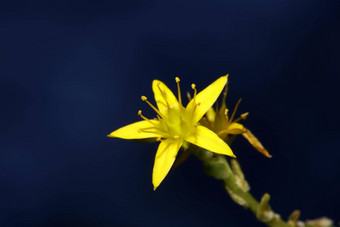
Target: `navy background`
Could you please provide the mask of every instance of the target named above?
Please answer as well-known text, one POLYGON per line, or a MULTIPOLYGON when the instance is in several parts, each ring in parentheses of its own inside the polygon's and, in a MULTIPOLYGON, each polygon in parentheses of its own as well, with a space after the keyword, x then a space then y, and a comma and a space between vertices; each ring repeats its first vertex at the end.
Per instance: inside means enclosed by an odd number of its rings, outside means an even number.
POLYGON ((258 153, 240 136, 232 146, 242 165, 254 195, 258 198, 265 192, 272 194, 272 207, 285 218, 295 209, 302 209, 302 219, 327 216, 339 222, 340 127, 339 114, 339 33, 340 1, 296 1, 292 0, 260 1, 229 0, 217 1, 71 1, 62 0, 50 2, 22 2, 0 3, 0 98, 1 102, 0 161, 0 226, 175 226, 204 226, 208 224, 232 226, 262 226, 251 213, 233 203, 222 188, 220 182, 204 175, 201 163, 193 157, 168 175, 156 192, 152 191, 151 174, 157 144, 140 144, 124 140, 106 138, 107 134, 120 127, 138 120, 137 111, 141 108, 147 116, 153 117, 154 113, 140 99, 141 94, 152 98, 151 83, 156 77, 176 90, 174 76, 180 76, 182 91, 191 91, 190 84, 196 83, 199 91, 223 74, 230 73, 228 106, 232 108, 239 97, 243 98, 239 113, 250 111, 250 116, 245 123, 273 155, 273 159, 267 159, 258 153))

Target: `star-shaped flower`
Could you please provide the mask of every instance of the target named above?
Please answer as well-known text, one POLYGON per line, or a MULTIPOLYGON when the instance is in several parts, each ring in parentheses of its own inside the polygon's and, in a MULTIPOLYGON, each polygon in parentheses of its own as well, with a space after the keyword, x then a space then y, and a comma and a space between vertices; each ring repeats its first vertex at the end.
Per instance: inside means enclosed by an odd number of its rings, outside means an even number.
POLYGON ((190 143, 215 153, 236 157, 228 145, 212 131, 198 123, 204 115, 214 103, 222 91, 227 82, 228 74, 218 79, 198 94, 194 83, 191 87, 194 91, 194 95, 186 107, 182 106, 181 94, 178 76, 176 80, 178 91, 178 100, 168 87, 159 80, 153 80, 152 87, 156 103, 158 108, 151 104, 145 96, 141 97, 143 101, 147 102, 157 114, 157 119, 148 119, 142 115, 140 110, 138 114, 143 120, 120 128, 108 135, 110 137, 116 137, 124 139, 141 139, 156 138, 160 143, 155 158, 152 179, 154 190, 157 188, 166 176, 171 168, 181 147, 188 148, 190 143))

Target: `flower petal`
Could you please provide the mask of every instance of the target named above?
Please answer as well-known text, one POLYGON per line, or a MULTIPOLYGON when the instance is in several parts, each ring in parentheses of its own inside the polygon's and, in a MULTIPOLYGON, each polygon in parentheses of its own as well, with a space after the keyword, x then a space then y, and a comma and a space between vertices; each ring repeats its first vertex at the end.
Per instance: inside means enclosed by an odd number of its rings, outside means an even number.
POLYGON ((184 139, 186 140, 186 141, 196 145, 212 152, 220 154, 227 155, 232 157, 236 157, 233 153, 229 146, 220 138, 212 131, 205 127, 198 125, 196 129, 195 133, 184 139))
POLYGON ((209 109, 215 102, 222 91, 227 82, 228 76, 228 75, 221 77, 214 82, 202 91, 196 95, 196 99, 195 97, 191 100, 186 108, 189 112, 194 111, 193 122, 198 122, 209 109))
POLYGON ((242 134, 255 149, 267 157, 270 158, 272 157, 269 153, 263 146, 257 138, 252 134, 250 130, 246 129, 246 130, 247 131, 242 134))
POLYGON ((176 156, 183 142, 183 140, 179 140, 167 139, 163 141, 162 141, 159 146, 156 155, 154 163, 153 174, 152 178, 154 189, 155 190, 160 184, 166 176, 170 170, 176 158, 176 156))
POLYGON ((143 121, 136 122, 123 127, 116 130, 107 136, 110 137, 115 137, 125 139, 144 139, 149 138, 160 137, 161 136, 156 127, 159 123, 157 120, 153 120, 147 121, 143 120, 143 121))
POLYGON ((172 108, 178 108, 179 103, 178 102, 176 98, 170 89, 162 82, 158 80, 153 80, 152 87, 154 94, 155 100, 157 104, 157 106, 160 112, 165 115, 166 114, 168 109, 168 105, 172 108))
POLYGON ((247 130, 242 124, 238 123, 231 123, 231 125, 227 128, 226 133, 227 134, 237 134, 235 135, 245 133, 247 130))

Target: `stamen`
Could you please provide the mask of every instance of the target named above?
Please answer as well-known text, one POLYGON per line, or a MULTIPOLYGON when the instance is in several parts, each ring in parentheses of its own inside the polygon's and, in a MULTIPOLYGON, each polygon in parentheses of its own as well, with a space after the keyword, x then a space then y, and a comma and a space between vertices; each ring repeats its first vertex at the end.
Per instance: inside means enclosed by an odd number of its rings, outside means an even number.
POLYGON ((194 91, 194 98, 195 98, 197 93, 196 86, 195 84, 192 84, 191 87, 194 91))
POLYGON ((178 96, 179 104, 182 105, 181 94, 180 88, 179 84, 180 80, 177 76, 175 79, 177 84, 178 94, 178 96))
POLYGON ((239 99, 232 113, 230 120, 231 123, 235 115, 239 105, 242 100, 243 99, 239 99))
POLYGON ((192 113, 192 118, 193 116, 193 115, 197 107, 200 103, 196 104, 196 97, 197 93, 196 86, 195 84, 192 84, 191 87, 194 91, 194 99, 193 97, 194 101, 195 104, 194 109, 192 113))
POLYGON ((177 135, 173 136, 174 139, 178 139, 179 137, 179 135, 177 135))
POLYGON ((241 114, 234 122, 234 123, 240 121, 241 120, 245 120, 249 114, 249 112, 248 112, 241 114))
POLYGON ((142 115, 142 111, 140 110, 139 109, 138 114, 142 119, 143 119, 147 121, 149 121, 149 119, 142 115))
POLYGON ((142 111, 140 110, 139 109, 138 114, 141 118, 145 120, 150 120, 148 119, 142 115, 142 111))
POLYGON ((143 96, 141 96, 142 101, 145 101, 157 114, 163 118, 164 118, 164 117, 158 109, 150 103, 147 99, 147 97, 143 96))
POLYGON ((155 126, 157 128, 156 124, 149 119, 142 115, 142 111, 140 110, 139 109, 138 114, 142 119, 143 119, 147 121, 151 124, 155 126))

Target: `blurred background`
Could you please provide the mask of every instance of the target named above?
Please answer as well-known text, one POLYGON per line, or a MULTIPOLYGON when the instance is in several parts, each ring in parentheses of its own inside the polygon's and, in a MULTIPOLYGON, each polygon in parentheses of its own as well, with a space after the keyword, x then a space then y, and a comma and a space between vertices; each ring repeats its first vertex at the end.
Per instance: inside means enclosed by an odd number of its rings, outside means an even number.
POLYGON ((106 138, 107 134, 120 127, 138 120, 137 111, 141 108, 147 117, 155 117, 151 109, 139 99, 142 94, 152 99, 151 83, 154 78, 162 80, 172 89, 176 89, 175 76, 180 76, 182 92, 191 91, 190 84, 195 83, 200 91, 220 76, 229 73, 228 107, 233 108, 239 98, 244 98, 237 113, 250 112, 249 118, 244 123, 260 140, 273 156, 270 160, 259 154, 243 137, 238 137, 232 147, 238 157, 253 193, 259 199, 266 191, 272 195, 271 207, 285 218, 295 209, 301 209, 303 220, 326 216, 339 222, 340 137, 339 104, 340 3, 336 0, 324 1, 311 0, 307 1, 282 0, 270 1, 237 0, 189 1, 140 1, 136 0, 116 1, 9 1, 0 3, 0 115, 0 226, 207 226, 263 226, 251 213, 232 202, 219 181, 205 175, 201 163, 193 156, 169 175, 154 193, 151 182, 152 168, 157 144, 140 144, 125 140, 106 138))

